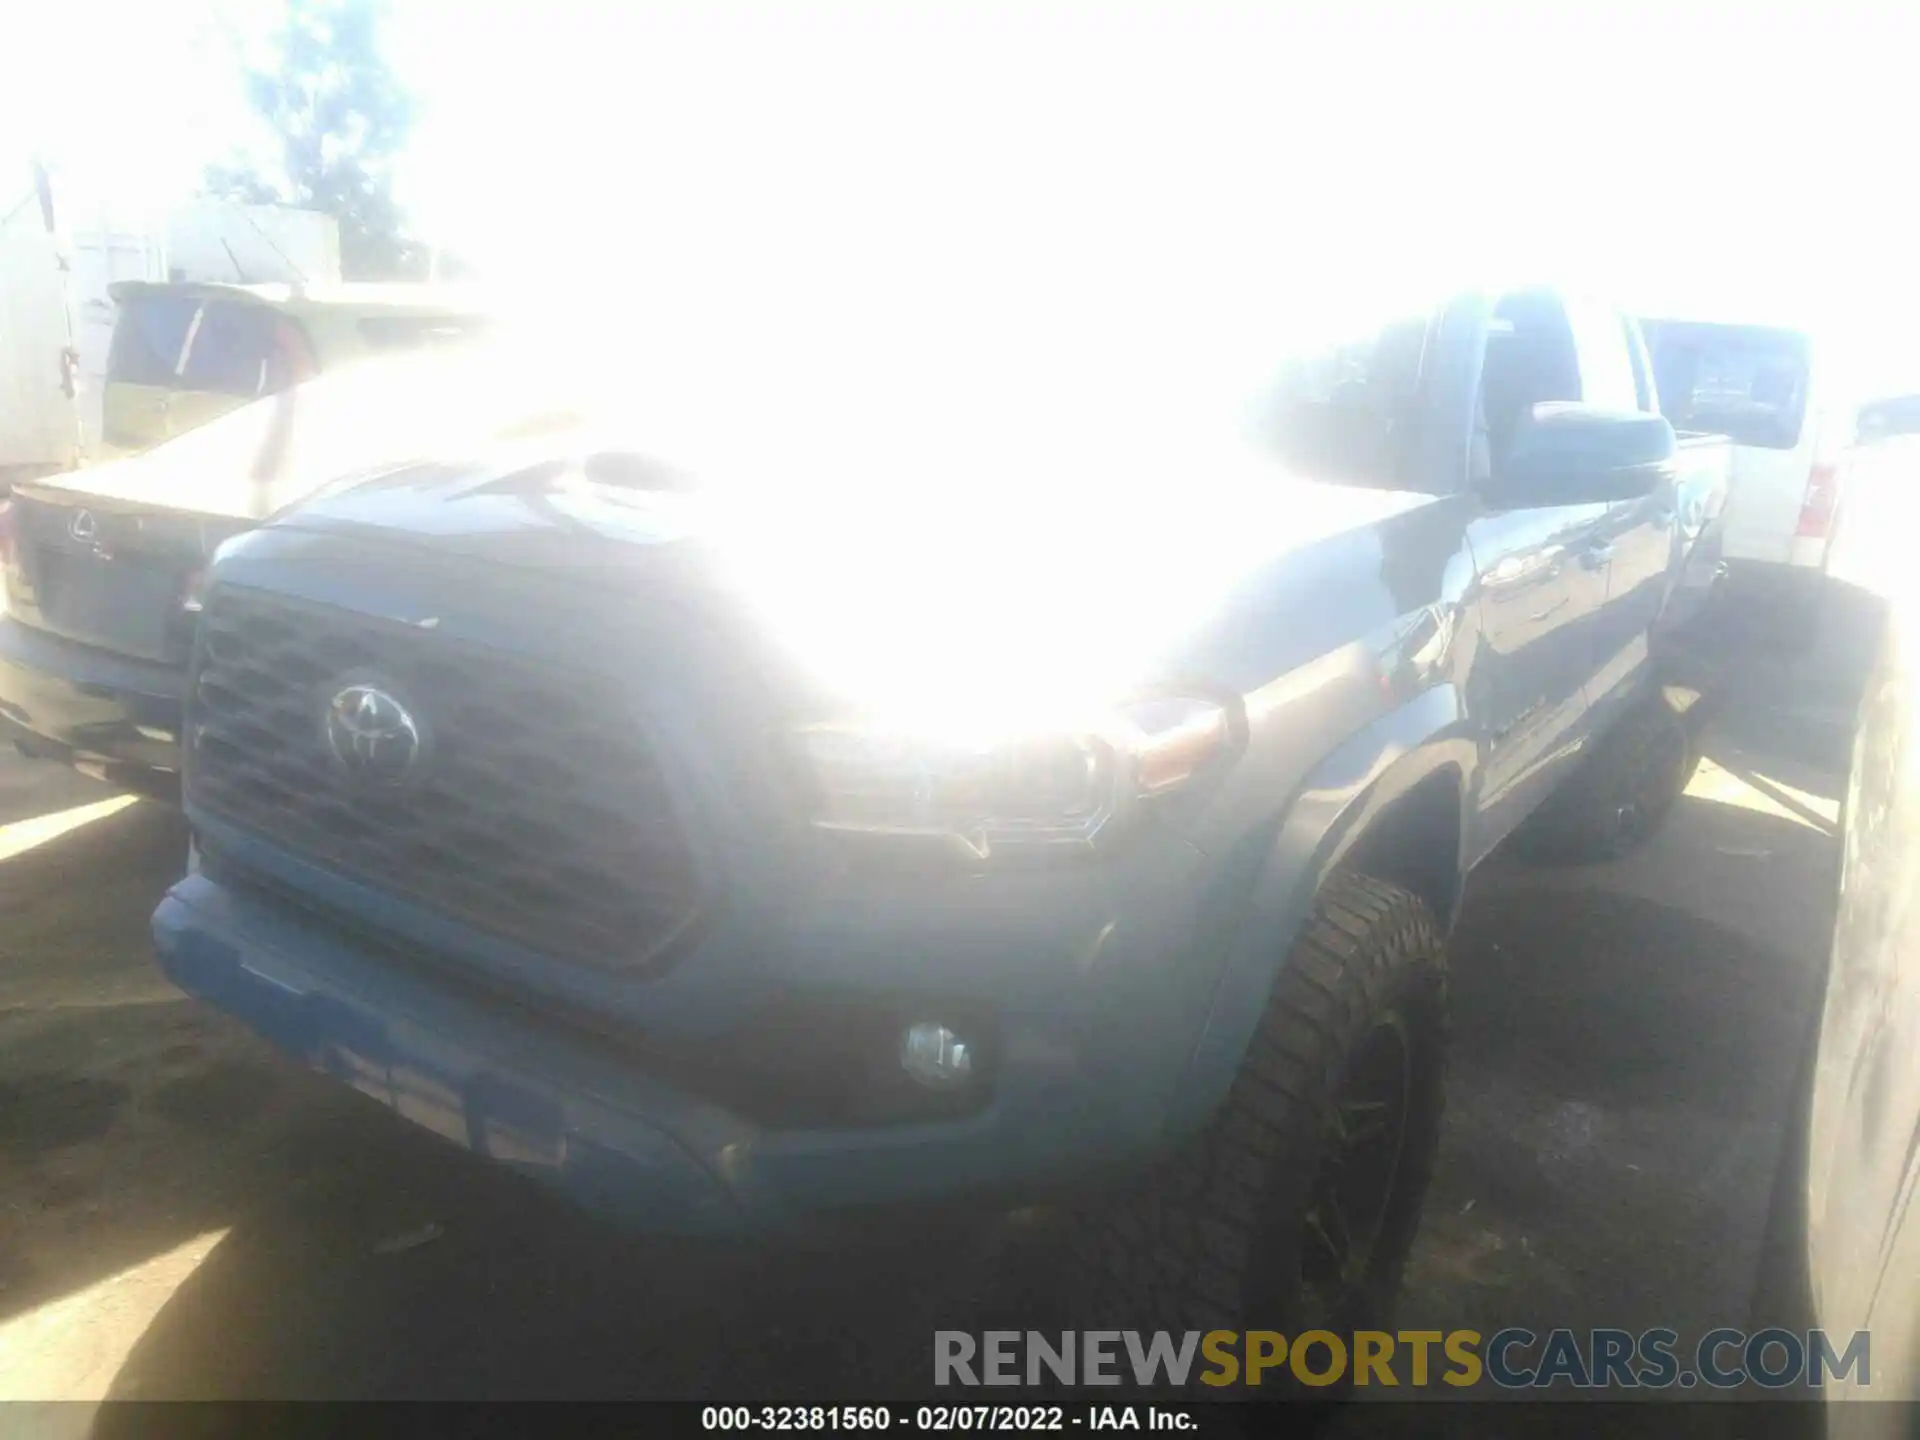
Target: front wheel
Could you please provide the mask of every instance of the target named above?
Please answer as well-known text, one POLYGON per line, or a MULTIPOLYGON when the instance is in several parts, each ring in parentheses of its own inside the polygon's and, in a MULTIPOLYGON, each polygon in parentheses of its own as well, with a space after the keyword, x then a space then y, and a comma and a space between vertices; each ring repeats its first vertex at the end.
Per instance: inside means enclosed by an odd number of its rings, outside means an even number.
MULTIPOLYGON (((1395 884, 1349 874, 1330 881, 1281 970, 1251 1044, 1221 1108, 1197 1139, 1131 1190, 1101 1204, 1075 1234, 1081 1301, 1103 1321, 1140 1330, 1276 1330, 1291 1338, 1317 1328, 1348 1338, 1358 1329, 1384 1329, 1415 1234, 1439 1136, 1446 1029, 1446 976, 1440 931, 1424 902, 1395 884)), ((1263 1377, 1262 1394, 1292 1388, 1284 1372, 1263 1377)), ((1346 1383, 1338 1378, 1318 1392, 1337 1396, 1346 1383)), ((1317 1351, 1312 1368, 1324 1372, 1330 1357, 1317 1351)))

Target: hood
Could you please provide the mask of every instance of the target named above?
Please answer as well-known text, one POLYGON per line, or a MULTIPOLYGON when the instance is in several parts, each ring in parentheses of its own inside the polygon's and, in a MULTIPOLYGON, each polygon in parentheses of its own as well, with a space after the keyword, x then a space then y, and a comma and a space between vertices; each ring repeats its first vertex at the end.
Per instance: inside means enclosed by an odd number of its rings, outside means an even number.
MULTIPOLYGON (((1157 474, 1091 466, 1064 473, 1103 476, 1111 483, 1039 482, 1031 472, 973 484, 860 483, 849 468, 807 486, 694 479, 695 471, 631 449, 587 447, 561 457, 539 444, 477 462, 419 464, 323 491, 275 524, 397 549, 423 549, 469 561, 617 583, 622 575, 673 579, 728 593, 835 690, 936 697, 991 670, 994 693, 1017 694, 1030 710, 1039 696, 1076 697, 1125 685, 1143 665, 1234 609, 1229 597, 1297 552, 1349 535, 1371 543, 1370 528, 1428 501, 1423 496, 1334 485, 1292 473, 1260 455, 1157 474)), ((1378 546, 1371 561, 1343 566, 1357 584, 1378 584, 1378 546)))
POLYGON ((1226 572, 1404 512, 1425 496, 1322 481, 1251 453, 1144 474, 1090 464, 1078 469, 1104 477, 1100 483, 1005 476, 959 484, 937 475, 916 480, 907 467, 888 465, 879 481, 845 471, 755 483, 626 445, 604 433, 580 432, 491 447, 485 455, 395 464, 323 485, 273 522, 281 527, 331 532, 523 568, 573 568, 588 558, 614 565, 651 565, 662 552, 698 550, 720 571, 829 569, 870 579, 988 590, 1018 575, 1127 573, 1130 583, 1189 567, 1179 557, 1204 556, 1205 569, 1226 572))

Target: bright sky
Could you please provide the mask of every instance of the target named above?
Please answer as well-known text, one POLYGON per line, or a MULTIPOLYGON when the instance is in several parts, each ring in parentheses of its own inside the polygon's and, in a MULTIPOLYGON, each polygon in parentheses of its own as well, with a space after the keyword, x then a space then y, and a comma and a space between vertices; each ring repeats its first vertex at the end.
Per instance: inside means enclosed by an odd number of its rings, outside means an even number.
MULTIPOLYGON (((609 0, 396 0, 389 52, 425 111, 401 187, 420 229, 479 261, 496 281, 583 312, 616 302, 662 327, 784 316, 794 334, 849 313, 1017 316, 1021 293, 1066 298, 1063 317, 1134 305, 1224 304, 1279 275, 1316 293, 1485 270, 1583 282, 1643 307, 1794 320, 1849 339, 1884 369, 1920 320, 1912 272, 1912 126, 1903 108, 1920 21, 1910 7, 1795 4, 1260 5, 999 3, 613 3, 609 0)), ((272 24, 273 0, 64 0, 11 13, 0 68, 0 174, 26 175, 15 158, 38 148, 58 162, 64 190, 156 205, 186 189, 245 123, 226 35, 256 36, 272 24)))

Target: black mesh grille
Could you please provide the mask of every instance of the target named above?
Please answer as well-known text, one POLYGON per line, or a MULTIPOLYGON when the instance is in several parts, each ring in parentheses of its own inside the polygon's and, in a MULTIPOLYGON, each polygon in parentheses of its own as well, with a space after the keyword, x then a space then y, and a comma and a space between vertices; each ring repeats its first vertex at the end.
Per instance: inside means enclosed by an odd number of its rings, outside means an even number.
POLYGON ((212 595, 201 621, 188 780, 190 800, 326 865, 543 953, 622 970, 644 966, 691 923, 701 907, 701 884, 656 758, 615 685, 600 677, 462 645, 427 631, 223 586, 212 595), (330 751, 323 716, 332 694, 364 679, 400 699, 420 726, 421 760, 403 784, 356 783, 330 751))

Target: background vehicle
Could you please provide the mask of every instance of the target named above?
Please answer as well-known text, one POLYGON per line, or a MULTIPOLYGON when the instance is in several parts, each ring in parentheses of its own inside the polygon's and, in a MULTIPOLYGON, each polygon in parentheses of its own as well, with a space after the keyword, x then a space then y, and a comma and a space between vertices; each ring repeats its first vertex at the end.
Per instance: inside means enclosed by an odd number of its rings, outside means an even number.
MULTIPOLYGON (((1208 433, 1165 398, 1205 351, 1156 343, 1036 416, 1028 396, 894 378, 780 368, 764 406, 720 406, 718 434, 672 436, 695 402, 641 384, 640 449, 589 436, 482 465, 426 463, 318 495, 223 549, 210 573, 195 671, 185 791, 199 862, 154 916, 161 965, 175 982, 434 1131, 659 1229, 779 1224, 849 1205, 1089 1186, 1088 1306, 1166 1328, 1231 1314, 1275 1324, 1376 1315, 1395 1286, 1416 1223, 1439 1119, 1445 937, 1466 874, 1596 750, 1652 702, 1650 635, 1675 584, 1677 452, 1620 311, 1535 290, 1461 297, 1306 348, 1261 390, 1252 440, 1208 433), (850 454, 826 407, 863 429, 913 403, 918 487, 895 450, 850 454), (1142 374, 1138 355, 1178 357, 1179 372, 1142 374)), ((1612 847, 1615 787, 1592 787, 1601 814, 1561 821, 1612 847)))
POLYGON ((1920 434, 1920 395, 1897 395, 1876 399, 1861 408, 1856 435, 1862 444, 1900 436, 1920 434))
POLYGON ((474 349, 369 362, 248 405, 145 454, 19 485, 0 519, 0 729, 28 753, 68 761, 102 778, 170 794, 178 767, 180 704, 198 607, 199 576, 218 544, 329 482, 376 464, 423 454, 457 453, 460 446, 540 422, 551 396, 538 370, 496 350, 474 349))
POLYGON ((125 207, 70 201, 43 171, 36 171, 11 194, 0 188, 0 492, 13 479, 68 470, 104 456, 102 400, 116 315, 110 287, 121 280, 337 283, 340 272, 338 225, 331 216, 287 207, 202 200, 181 203, 160 216, 125 207))
POLYGON ((1808 1433, 1851 1436, 1908 1434, 1920 1386, 1920 1296, 1911 1281, 1920 1262, 1920 1213, 1913 1208, 1920 1157, 1920 937, 1914 902, 1920 821, 1913 738, 1920 715, 1920 593, 1905 542, 1912 487, 1920 477, 1920 439, 1902 437, 1863 446, 1851 459, 1859 485, 1849 487, 1849 519, 1833 549, 1831 616, 1822 644, 1848 651, 1846 695, 1857 717, 1844 805, 1836 923, 1824 973, 1814 978, 1823 995, 1801 1067, 1799 1102, 1782 1155, 1754 1315, 1755 1324, 1826 1328, 1840 1346, 1857 1329, 1871 1332, 1871 1374, 1850 1376, 1809 1397, 1837 1403, 1805 1415, 1808 1433))
POLYGON ((1722 545, 1736 584, 1752 603, 1766 604, 1796 634, 1804 635, 1817 608, 1840 503, 1842 456, 1853 440, 1858 399, 1806 335, 1786 328, 1680 319, 1643 320, 1663 410, 1678 428, 1723 433, 1735 441, 1722 545))
POLYGON ((125 280, 110 287, 118 308, 105 380, 103 438, 109 448, 132 452, 181 434, 251 400, 276 393, 330 368, 375 355, 479 338, 488 319, 477 303, 439 286, 390 284, 292 285, 172 284, 125 280))

